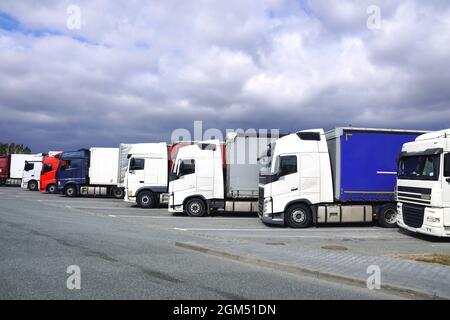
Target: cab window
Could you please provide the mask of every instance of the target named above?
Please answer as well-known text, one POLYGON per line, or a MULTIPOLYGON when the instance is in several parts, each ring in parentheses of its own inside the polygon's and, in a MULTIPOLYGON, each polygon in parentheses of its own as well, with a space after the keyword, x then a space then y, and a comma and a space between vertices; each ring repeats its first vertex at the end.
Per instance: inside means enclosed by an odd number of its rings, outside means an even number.
POLYGON ((62 160, 61 167, 62 170, 66 170, 70 168, 71 168, 72 163, 71 160, 62 160))
POLYGON ((134 171, 143 170, 144 170, 145 166, 145 159, 136 158, 132 158, 130 161, 130 170, 134 171))
POLYGON ((34 163, 30 162, 26 162, 25 165, 24 170, 26 171, 30 171, 34 169, 34 163))
POLYGON ((43 173, 47 173, 52 171, 52 164, 44 164, 42 171, 43 173))
POLYGON ((449 178, 450 176, 450 153, 448 153, 444 155, 444 177, 449 178))
POLYGON ((78 159, 75 159, 71 160, 62 160, 62 162, 61 166, 62 170, 77 169, 82 167, 82 162, 83 160, 78 159))
POLYGON ((292 174, 297 173, 297 156, 280 156, 280 176, 286 176, 292 174))
POLYGON ((181 160, 179 168, 179 177, 195 173, 195 160, 191 159, 187 159, 185 160, 181 160))

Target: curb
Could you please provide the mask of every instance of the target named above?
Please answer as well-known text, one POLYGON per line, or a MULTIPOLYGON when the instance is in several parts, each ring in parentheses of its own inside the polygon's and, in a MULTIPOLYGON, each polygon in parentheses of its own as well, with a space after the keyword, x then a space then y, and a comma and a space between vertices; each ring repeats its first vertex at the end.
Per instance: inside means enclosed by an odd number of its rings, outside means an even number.
MULTIPOLYGON (((250 256, 244 256, 203 246, 197 244, 184 242, 175 242, 175 246, 181 248, 232 260, 260 267, 269 268, 293 274, 309 275, 322 280, 336 280, 346 284, 366 287, 366 281, 357 278, 311 269, 299 266, 276 262, 270 260, 266 260, 250 256)), ((394 285, 383 285, 381 290, 412 299, 427 300, 448 300, 448 298, 442 297, 418 290, 394 285)))

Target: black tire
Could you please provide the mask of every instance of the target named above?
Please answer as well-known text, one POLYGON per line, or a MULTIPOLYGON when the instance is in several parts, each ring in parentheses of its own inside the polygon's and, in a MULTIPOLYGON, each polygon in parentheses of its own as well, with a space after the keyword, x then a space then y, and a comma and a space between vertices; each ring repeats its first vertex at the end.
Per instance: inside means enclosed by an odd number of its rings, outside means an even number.
POLYGON ((308 206, 301 204, 296 204, 291 206, 286 210, 285 215, 285 224, 290 227, 298 229, 301 228, 307 228, 311 225, 312 221, 312 214, 310 209, 308 206))
POLYGON ((52 184, 48 185, 46 189, 49 194, 56 194, 57 192, 57 186, 55 184, 52 184))
POLYGON ((39 186, 38 185, 37 181, 31 180, 33 181, 29 181, 28 185, 28 189, 31 191, 38 191, 39 186))
POLYGON ((153 193, 149 191, 143 191, 141 192, 140 192, 137 198, 137 203, 140 208, 143 208, 148 209, 153 208, 156 206, 156 202, 155 197, 153 193))
POLYGON ((113 189, 112 187, 111 194, 112 196, 117 199, 123 199, 124 197, 124 190, 123 188, 115 187, 113 189))
POLYGON ((202 217, 206 215, 207 210, 205 202, 202 200, 197 198, 193 198, 186 202, 185 208, 187 215, 191 217, 202 217))
POLYGON ((6 179, 0 179, 0 186, 4 186, 6 183, 6 179))
POLYGON ((394 204, 387 204, 380 207, 377 214, 378 223, 381 227, 386 228, 396 228, 397 226, 396 220, 397 212, 397 206, 394 204))
POLYGON ((65 191, 65 195, 68 197, 75 197, 79 194, 78 193, 76 186, 72 185, 67 187, 66 187, 65 191))

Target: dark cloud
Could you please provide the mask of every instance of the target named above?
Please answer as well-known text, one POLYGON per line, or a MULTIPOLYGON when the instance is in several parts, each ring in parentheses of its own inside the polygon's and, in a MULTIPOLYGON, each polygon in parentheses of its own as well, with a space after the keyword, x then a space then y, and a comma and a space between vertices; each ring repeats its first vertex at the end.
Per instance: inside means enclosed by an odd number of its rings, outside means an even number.
POLYGON ((440 129, 448 126, 450 94, 448 87, 450 76, 450 5, 447 1, 377 1, 383 19, 380 30, 368 30, 366 23, 368 18, 367 9, 374 2, 350 0, 335 2, 322 0, 306 1, 275 0, 251 1, 128 1, 126 6, 112 1, 78 1, 81 11, 82 27, 79 31, 66 28, 67 8, 73 1, 4 1, 0 2, 0 140, 29 144, 36 151, 52 149, 71 149, 93 146, 114 146, 121 142, 140 142, 169 140, 174 129, 181 128, 192 130, 194 120, 202 120, 204 129, 263 128, 278 128, 283 132, 320 127, 328 128, 343 125, 422 129, 440 129))

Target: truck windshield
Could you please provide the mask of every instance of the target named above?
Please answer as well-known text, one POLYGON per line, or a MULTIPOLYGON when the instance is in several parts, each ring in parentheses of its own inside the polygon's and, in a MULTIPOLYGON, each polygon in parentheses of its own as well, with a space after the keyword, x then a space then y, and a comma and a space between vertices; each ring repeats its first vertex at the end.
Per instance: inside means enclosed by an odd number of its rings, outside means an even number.
POLYGON ((401 158, 399 164, 399 170, 398 175, 399 179, 426 180, 439 180, 440 159, 440 155, 426 155, 420 156, 409 156, 401 158))

